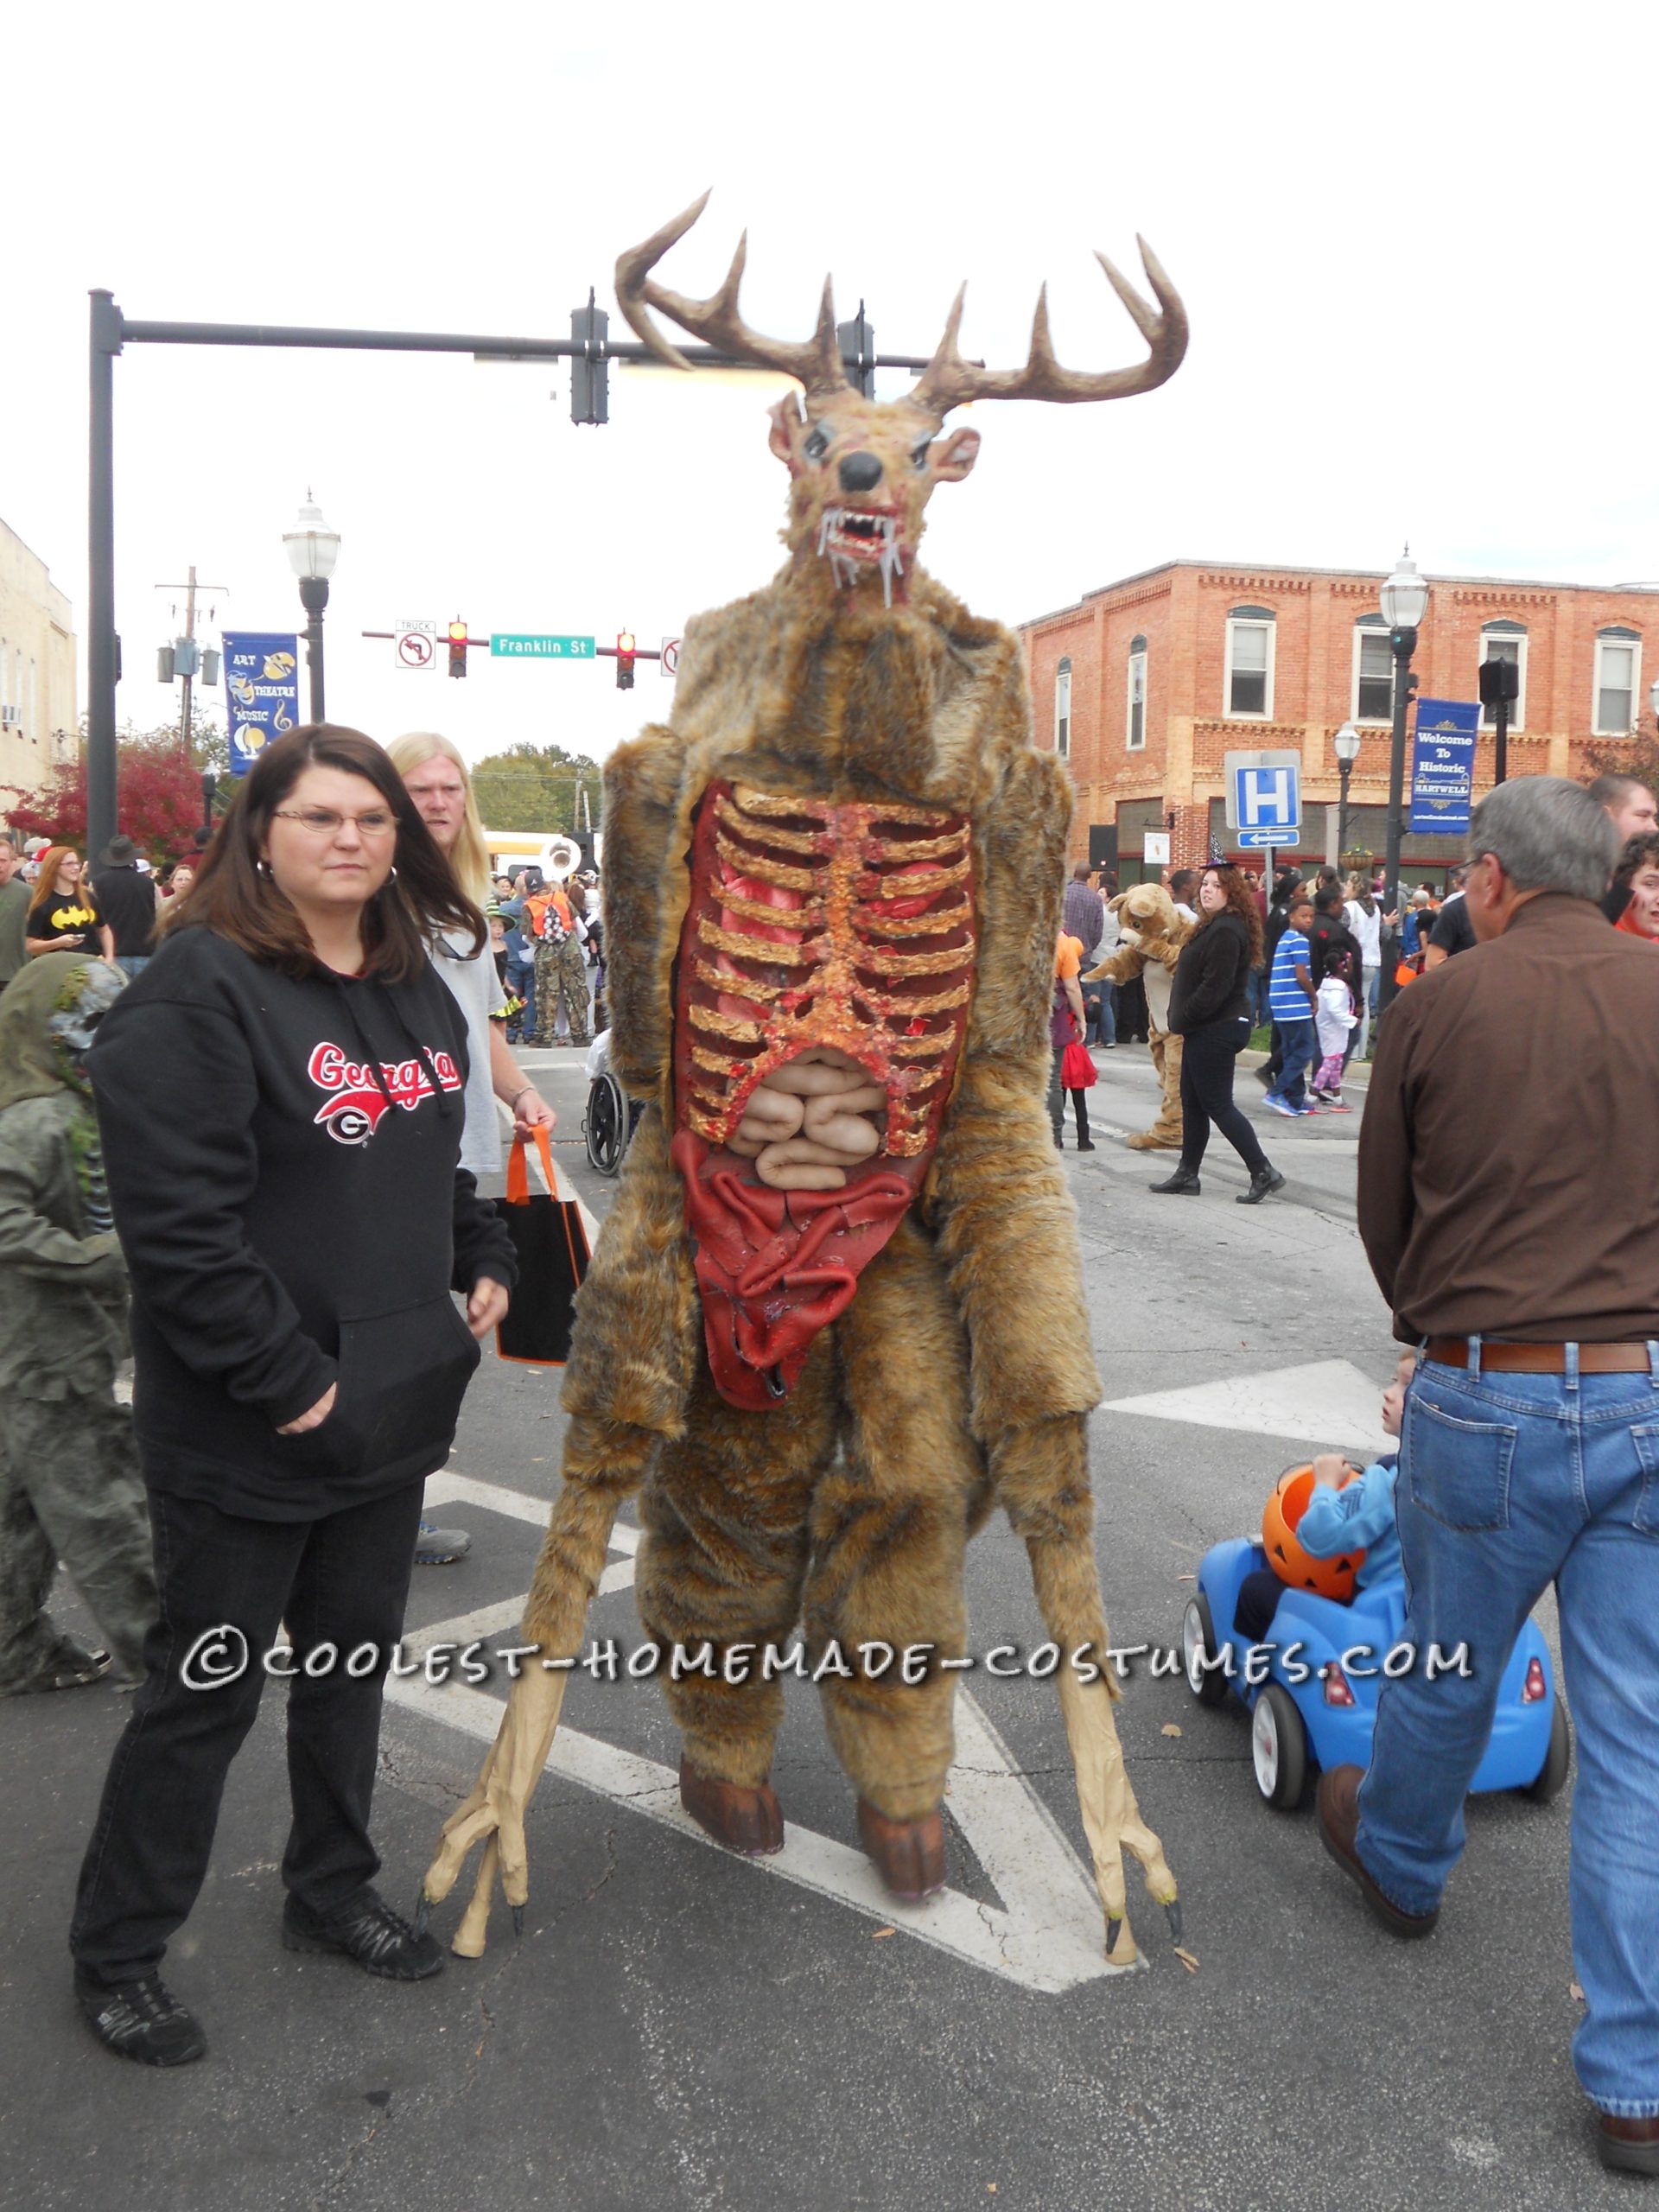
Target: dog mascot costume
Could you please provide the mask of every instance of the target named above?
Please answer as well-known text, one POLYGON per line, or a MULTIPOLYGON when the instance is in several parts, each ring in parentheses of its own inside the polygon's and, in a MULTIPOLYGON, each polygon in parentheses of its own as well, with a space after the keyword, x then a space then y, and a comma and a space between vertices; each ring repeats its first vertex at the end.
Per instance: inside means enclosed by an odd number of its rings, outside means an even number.
MULTIPOLYGON (((772 410, 771 445, 791 478, 785 566, 769 587, 688 626, 671 721, 617 750, 606 767, 606 907, 613 942, 612 1065, 645 1110, 583 1291, 562 1398, 570 1417, 557 1497, 526 1607, 523 1639, 554 1659, 577 1654, 619 1505, 640 1492, 639 1612, 658 1647, 785 1649, 800 1624, 810 1658, 872 1642, 933 1648, 925 1680, 826 1670, 823 1703, 830 1744, 856 1790, 860 1837, 893 1894, 914 1901, 943 1885, 953 1675, 938 1663, 964 1654, 963 1546, 996 1504, 1026 1542, 1045 1626, 1064 1655, 1056 1676, 1115 1967, 1141 1962, 1126 1916, 1125 1847, 1180 1938, 1174 1880, 1128 1783, 1115 1725, 1091 1525, 1084 1417, 1098 1401, 1074 1217, 1045 1113, 1052 974, 1071 802, 1064 766, 1033 747, 1020 652, 1009 632, 972 617, 914 564, 929 495, 972 467, 978 432, 942 433, 948 410, 976 397, 1101 400, 1153 389, 1175 372, 1187 340, 1182 303, 1143 245, 1156 310, 1101 260, 1150 350, 1135 368, 1085 376, 1057 364, 1040 300, 1026 367, 988 373, 958 353, 959 295, 932 362, 906 397, 878 405, 848 382, 827 283, 814 338, 787 345, 752 332, 737 310, 744 245, 716 295, 697 302, 660 286, 649 272, 702 213, 702 200, 618 263, 617 293, 628 322, 666 363, 690 366, 658 329, 654 309, 728 355, 791 374, 804 388, 772 410)), ((784 1700, 773 1674, 726 1667, 663 1682, 683 1737, 682 1802, 716 1840, 747 1854, 782 1848, 783 1816, 767 1777, 784 1700)), ((530 1661, 472 1796, 448 1822, 423 1889, 421 1916, 450 1891, 474 1844, 486 1848, 454 1949, 480 1954, 497 1871, 518 1926, 528 1890, 524 1813, 554 1739, 566 1674, 530 1661)))
POLYGON ((1173 980, 1180 951, 1196 925, 1182 920, 1166 891, 1156 884, 1142 884, 1115 896, 1108 909, 1118 916, 1122 939, 1117 950, 1084 979, 1090 981, 1103 979, 1120 985, 1141 977, 1147 993, 1150 1056, 1161 1085, 1161 1108, 1153 1128, 1126 1139, 1130 1149, 1181 1149, 1183 1133, 1180 1084, 1182 1039, 1166 1028, 1173 980))

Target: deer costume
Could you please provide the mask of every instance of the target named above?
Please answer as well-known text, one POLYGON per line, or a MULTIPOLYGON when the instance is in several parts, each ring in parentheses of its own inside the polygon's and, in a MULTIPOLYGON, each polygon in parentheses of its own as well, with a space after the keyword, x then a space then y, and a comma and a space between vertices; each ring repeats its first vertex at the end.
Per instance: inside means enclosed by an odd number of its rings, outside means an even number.
MULTIPOLYGON (((959 293, 932 363, 906 397, 877 404, 848 384, 827 283, 814 338, 786 346, 750 330, 736 307, 746 247, 710 301, 683 298, 649 273, 702 212, 702 200, 618 263, 618 299, 632 327, 667 363, 689 365, 658 329, 652 308, 735 358, 787 372, 804 387, 772 409, 771 444, 791 477, 785 568, 766 588, 688 626, 671 721, 619 748, 607 766, 607 906, 615 940, 611 1064, 645 1109, 582 1298, 562 1400, 570 1416, 563 1476, 524 1619, 524 1641, 560 1659, 577 1652, 619 1504, 641 1490, 638 1592, 643 1624, 660 1646, 784 1647, 802 1622, 810 1654, 872 1642, 934 1648, 925 1681, 829 1677, 823 1685, 829 1738, 857 1791, 861 1837, 894 1893, 916 1899, 944 1881, 942 1797, 952 1751, 950 1660, 964 1653, 963 1546, 997 1503, 1026 1541, 1046 1630, 1065 1653, 1103 1657, 1107 1642, 1093 1548, 1084 1416, 1098 1401, 1072 1208, 1046 1123, 1047 1011, 1071 797, 1064 766, 1033 747, 1020 651, 1009 632, 973 617, 915 565, 928 497, 974 465, 977 431, 941 435, 947 410, 972 397, 1111 398, 1154 388, 1175 372, 1187 341, 1182 304, 1143 245, 1156 311, 1100 259, 1151 350, 1138 367, 1083 376, 1056 363, 1040 298, 1025 369, 988 373, 958 354, 959 293)), ((696 1674, 664 1684, 683 1736, 682 1802, 711 1834, 743 1853, 781 1848, 783 1816, 768 1780, 782 1692, 757 1666, 741 1682, 696 1674)), ((518 1922, 528 1891, 523 1815, 554 1738, 566 1675, 529 1664, 472 1796, 446 1824, 421 1910, 447 1896, 474 1842, 486 1847, 455 1949, 480 1953, 496 1871, 518 1922)), ((1124 1846, 1178 1928, 1174 1882, 1125 1776, 1108 1684, 1062 1661, 1057 1680, 1115 1966, 1140 1962, 1125 1910, 1124 1846)))
POLYGON ((1140 977, 1145 987, 1147 1000, 1150 1058, 1160 1086, 1160 1112, 1152 1128, 1126 1139, 1128 1148, 1180 1150, 1184 1136, 1180 1092, 1182 1039, 1166 1027, 1174 971, 1180 952, 1196 925, 1181 919, 1167 891, 1156 883, 1139 885, 1112 898, 1107 908, 1119 918, 1122 941, 1118 949, 1082 980, 1105 980, 1119 986, 1140 977))

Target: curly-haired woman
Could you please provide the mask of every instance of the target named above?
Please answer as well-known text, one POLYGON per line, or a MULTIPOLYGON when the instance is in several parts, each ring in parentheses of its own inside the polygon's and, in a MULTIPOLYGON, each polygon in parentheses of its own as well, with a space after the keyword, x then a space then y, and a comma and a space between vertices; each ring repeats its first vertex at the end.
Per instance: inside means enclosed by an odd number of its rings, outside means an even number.
POLYGON ((1158 1193, 1198 1196, 1199 1172, 1212 1123, 1235 1148, 1251 1176, 1250 1185, 1236 1202, 1254 1205, 1282 1186, 1285 1179, 1266 1160, 1251 1123, 1234 1103, 1232 1090, 1236 1055, 1249 1039, 1249 977, 1262 952, 1262 923, 1250 883, 1241 870, 1225 864, 1205 868, 1198 888, 1199 918, 1196 930, 1180 952, 1172 988, 1167 1027, 1184 1039, 1181 1079, 1183 1136, 1180 1162, 1170 1178, 1149 1187, 1158 1193))

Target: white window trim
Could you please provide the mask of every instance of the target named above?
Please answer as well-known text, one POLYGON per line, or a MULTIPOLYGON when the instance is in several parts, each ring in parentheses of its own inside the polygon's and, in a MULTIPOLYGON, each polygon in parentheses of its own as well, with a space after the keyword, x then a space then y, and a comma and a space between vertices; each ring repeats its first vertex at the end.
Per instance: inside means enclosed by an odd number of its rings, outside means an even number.
POLYGON ((1276 645, 1276 622, 1251 618, 1227 618, 1222 709, 1224 720, 1241 721, 1269 722, 1274 717, 1276 645), (1235 632, 1245 628, 1267 632, 1265 704, 1259 714, 1234 709, 1231 705, 1235 632))
POLYGON ((1147 652, 1143 651, 1128 656, 1125 705, 1126 711, 1125 747, 1127 751, 1141 751, 1146 749, 1147 693, 1147 652), (1140 739, 1136 741, 1134 733, 1135 677, 1138 662, 1141 682, 1141 728, 1140 739))
MULTIPOLYGON (((1480 642, 1480 658, 1476 666, 1483 665, 1488 657, 1487 647, 1493 643, 1518 645, 1519 693, 1510 710, 1508 731, 1512 735, 1524 730, 1528 683, 1528 653, 1529 639, 1526 633, 1498 633, 1491 639, 1483 634, 1480 642)), ((1481 734, 1496 728, 1496 722, 1485 721, 1486 709, 1483 707, 1478 729, 1481 734)), ((1478 674, 1476 698, 1479 696, 1478 674)), ((1610 640, 1614 643, 1632 641, 1610 640)))
POLYGON ((1595 640, 1591 707, 1591 734, 1594 736, 1626 737, 1639 721, 1642 696, 1642 640, 1631 638, 1604 638, 1599 635, 1595 640), (1624 728, 1615 730, 1603 729, 1599 720, 1600 698, 1602 652, 1605 645, 1628 651, 1632 654, 1632 666, 1630 722, 1624 728))
MULTIPOLYGON (((1351 711, 1353 721, 1361 727, 1387 728, 1392 725, 1392 706, 1388 715, 1362 717, 1359 712, 1362 639, 1365 638, 1380 639, 1387 645, 1389 638, 1389 630, 1379 626, 1367 626, 1357 624, 1354 629, 1351 683, 1351 711)), ((1390 652, 1390 677, 1391 694, 1395 672, 1390 652)))
POLYGON ((1063 656, 1056 669, 1054 691, 1054 750, 1058 758, 1069 760, 1072 717, 1072 681, 1074 673, 1069 655, 1063 656), (1065 703, 1064 715, 1061 709, 1063 696, 1065 703))

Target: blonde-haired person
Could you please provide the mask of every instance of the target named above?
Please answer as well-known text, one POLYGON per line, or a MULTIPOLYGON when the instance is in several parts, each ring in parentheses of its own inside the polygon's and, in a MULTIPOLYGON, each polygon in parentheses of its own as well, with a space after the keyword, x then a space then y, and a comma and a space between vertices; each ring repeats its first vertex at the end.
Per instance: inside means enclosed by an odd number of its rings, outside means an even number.
MULTIPOLYGON (((449 931, 429 942, 429 955, 465 1017, 470 1066, 465 1090, 460 1164, 475 1176, 499 1174, 504 1164, 495 1100, 501 1099, 512 1115, 515 1137, 527 1137, 537 1125, 551 1131, 556 1116, 519 1068, 505 1040, 505 1002, 488 940, 476 951, 466 934, 449 931)), ((454 742, 436 733, 410 733, 392 741, 385 751, 434 842, 448 861, 458 890, 481 907, 490 897, 489 856, 467 768, 454 742)), ((454 1564, 470 1550, 470 1535, 462 1529, 437 1526, 423 1516, 415 1548, 417 1565, 454 1564)))
MULTIPOLYGON (((499 1173, 503 1164, 494 1099, 501 1100, 512 1114, 515 1137, 528 1137, 537 1126, 552 1130, 556 1116, 519 1068, 505 1040, 501 1021, 505 1006, 488 944, 474 956, 470 943, 448 934, 435 943, 432 957, 467 1017, 472 1069, 465 1096, 461 1165, 476 1175, 499 1173)), ((454 742, 436 733, 410 733, 391 742, 386 750, 435 842, 448 859, 460 890, 481 906, 490 897, 489 855, 467 765, 454 742)))

